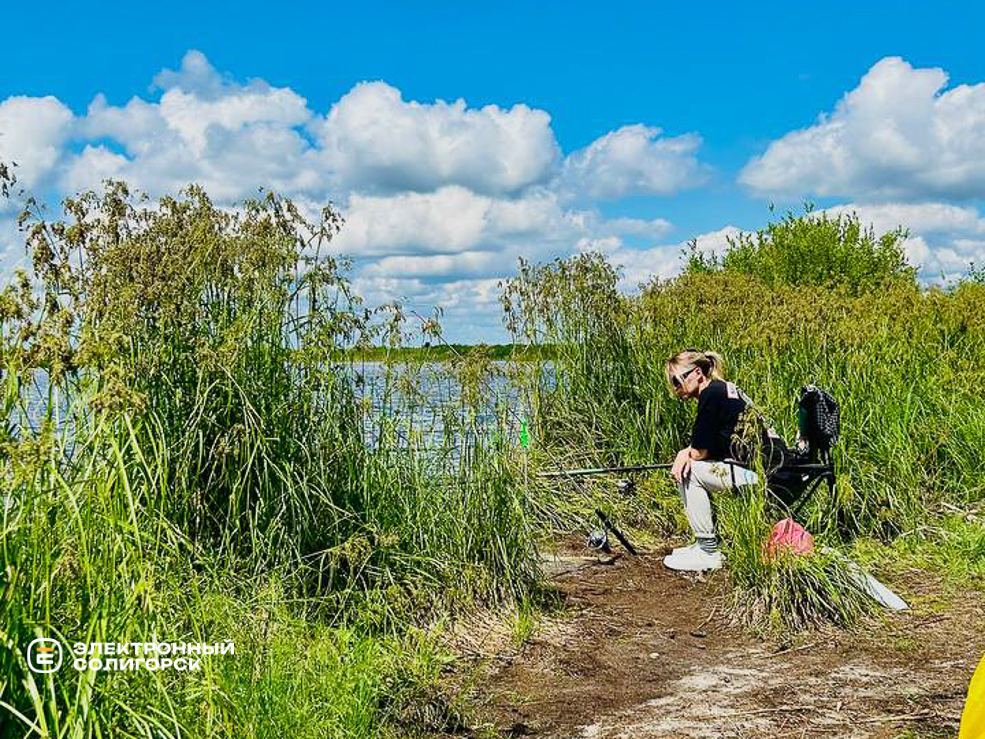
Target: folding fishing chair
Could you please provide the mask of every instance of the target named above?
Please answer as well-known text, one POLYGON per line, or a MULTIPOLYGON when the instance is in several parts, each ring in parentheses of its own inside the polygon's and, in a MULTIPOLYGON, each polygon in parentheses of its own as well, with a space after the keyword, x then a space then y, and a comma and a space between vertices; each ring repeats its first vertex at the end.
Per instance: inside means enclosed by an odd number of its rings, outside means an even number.
MULTIPOLYGON (((799 434, 798 443, 792 448, 787 447, 778 436, 769 440, 773 445, 768 456, 777 461, 767 467, 767 488, 775 500, 794 517, 809 500, 821 483, 827 484, 829 491, 833 493, 836 480, 831 451, 837 442, 840 430, 840 417, 837 403, 830 394, 810 383, 801 389, 798 404, 798 420, 799 434)), ((749 465, 734 459, 729 459, 725 462, 749 469, 749 465)))

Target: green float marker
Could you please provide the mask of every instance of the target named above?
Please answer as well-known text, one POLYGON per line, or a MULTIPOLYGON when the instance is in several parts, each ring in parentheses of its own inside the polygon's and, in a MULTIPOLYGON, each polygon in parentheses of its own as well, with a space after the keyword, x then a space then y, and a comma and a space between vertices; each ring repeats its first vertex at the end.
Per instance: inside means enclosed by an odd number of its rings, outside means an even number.
POLYGON ((529 438, 527 428, 527 424, 526 419, 521 419, 520 439, 520 443, 523 448, 529 448, 529 438))

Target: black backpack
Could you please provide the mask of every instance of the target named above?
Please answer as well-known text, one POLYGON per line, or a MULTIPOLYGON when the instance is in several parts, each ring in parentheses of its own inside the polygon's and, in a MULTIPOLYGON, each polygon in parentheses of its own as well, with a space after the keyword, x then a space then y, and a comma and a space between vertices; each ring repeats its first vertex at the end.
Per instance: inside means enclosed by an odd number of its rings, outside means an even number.
POLYGON ((809 384, 801 388, 797 414, 800 440, 808 462, 813 462, 827 458, 832 447, 837 443, 840 430, 840 417, 838 404, 829 393, 813 384, 809 384))
MULTIPOLYGON (((763 412, 743 394, 760 439, 760 453, 764 468, 771 481, 786 482, 803 481, 803 472, 798 469, 801 465, 822 463, 830 466, 830 451, 837 442, 840 430, 840 417, 838 404, 829 393, 813 384, 808 384, 801 388, 797 403, 797 416, 799 431, 797 443, 794 447, 788 447, 771 425, 763 412)), ((731 456, 745 466, 749 466, 752 455, 750 445, 739 438, 733 437, 731 456)))
POLYGON ((799 436, 797 445, 788 451, 784 461, 769 473, 769 487, 774 496, 793 513, 797 512, 820 483, 825 482, 833 491, 835 483, 834 467, 830 452, 838 440, 840 429, 840 416, 838 404, 828 392, 812 384, 808 384, 801 388, 797 404, 797 413, 799 436))

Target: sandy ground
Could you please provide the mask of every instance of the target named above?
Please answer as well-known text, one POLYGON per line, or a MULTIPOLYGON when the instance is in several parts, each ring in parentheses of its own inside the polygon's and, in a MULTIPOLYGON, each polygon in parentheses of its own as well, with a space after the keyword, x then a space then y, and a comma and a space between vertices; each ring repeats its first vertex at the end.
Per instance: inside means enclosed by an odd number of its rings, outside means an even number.
POLYGON ((832 629, 808 634, 792 644, 766 642, 731 624, 724 610, 725 575, 719 572, 706 579, 673 574, 661 565, 663 550, 602 564, 597 558, 557 555, 548 564, 561 603, 556 615, 542 616, 522 644, 500 618, 478 619, 460 626, 455 646, 471 665, 470 701, 479 706, 456 735, 593 739, 679 737, 954 737, 970 678, 985 649, 985 594, 976 592, 944 598, 945 588, 934 573, 913 571, 892 586, 915 606, 911 611, 872 619, 853 634, 832 629))

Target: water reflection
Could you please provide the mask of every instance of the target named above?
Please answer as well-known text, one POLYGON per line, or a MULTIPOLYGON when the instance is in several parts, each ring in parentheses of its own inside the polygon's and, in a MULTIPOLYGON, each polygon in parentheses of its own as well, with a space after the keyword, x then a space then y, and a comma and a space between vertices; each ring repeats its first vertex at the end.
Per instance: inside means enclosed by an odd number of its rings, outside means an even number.
MULTIPOLYGON (((491 362, 480 377, 471 376, 464 384, 454 368, 444 363, 390 363, 365 361, 346 365, 344 369, 350 379, 361 417, 364 444, 370 449, 389 448, 440 451, 456 457, 463 448, 480 436, 496 434, 514 442, 519 440, 521 428, 530 415, 532 379, 537 376, 542 386, 549 387, 554 383, 553 367, 543 362, 539 369, 531 362, 520 363, 504 361, 491 362)), ((22 389, 21 402, 7 409, 7 424, 16 437, 28 429, 38 432, 50 406, 54 411, 51 421, 63 437, 66 454, 72 456, 74 430, 73 412, 85 412, 59 388, 50 386, 46 375, 40 372, 22 389)))

